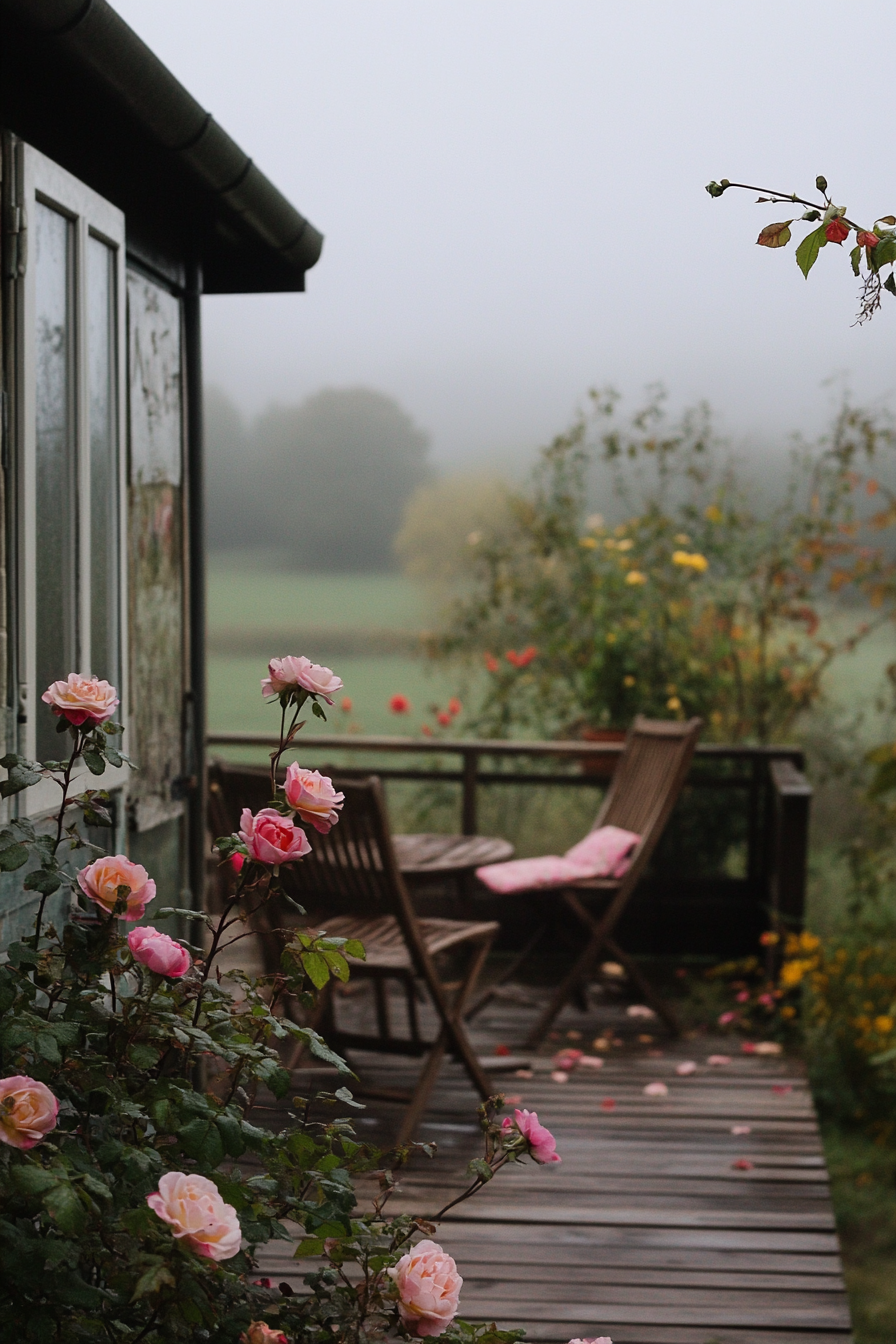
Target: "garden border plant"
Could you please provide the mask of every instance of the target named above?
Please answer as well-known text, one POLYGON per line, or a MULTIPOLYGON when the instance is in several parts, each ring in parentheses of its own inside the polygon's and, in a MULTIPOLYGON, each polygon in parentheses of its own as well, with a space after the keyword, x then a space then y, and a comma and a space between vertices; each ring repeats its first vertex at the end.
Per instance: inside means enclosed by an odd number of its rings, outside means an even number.
POLYGON ((432 1335, 460 1344, 514 1344, 524 1332, 467 1323, 457 1316, 461 1283, 453 1259, 430 1238, 445 1211, 479 1191, 501 1168, 529 1157, 539 1163, 559 1161, 551 1134, 526 1110, 500 1119, 501 1096, 479 1107, 484 1153, 471 1163, 467 1188, 435 1215, 390 1217, 385 1210, 399 1171, 415 1154, 433 1155, 432 1145, 414 1143, 385 1153, 355 1139, 350 1121, 332 1114, 333 1106, 358 1107, 348 1087, 292 1098, 285 1129, 264 1128, 252 1113, 263 1088, 281 1100, 290 1095, 293 1077, 282 1065, 278 1046, 299 1041, 349 1082, 353 1075, 316 1032, 277 1010, 289 994, 310 1010, 330 979, 348 980, 350 957, 363 958, 363 946, 311 930, 294 934, 277 975, 255 978, 237 970, 222 978, 216 957, 248 933, 253 915, 279 888, 280 869, 310 851, 305 827, 324 832, 338 822, 342 799, 325 776, 290 765, 283 788, 276 784, 276 766, 300 729, 303 706, 320 718, 341 680, 306 658, 273 659, 262 690, 281 706, 281 738, 271 761, 272 803, 254 815, 244 809, 239 834, 218 840, 218 852, 239 874, 219 918, 191 910, 162 909, 154 917, 200 919, 208 930, 207 952, 139 923, 156 892, 147 870, 122 855, 105 856, 80 836, 78 816, 91 826, 110 825, 109 798, 96 788, 73 792, 85 768, 95 776, 122 760, 115 689, 94 677, 71 675, 44 693, 69 749, 67 759, 37 763, 12 754, 5 757, 4 799, 50 778, 62 791, 51 830, 18 816, 0 830, 0 871, 27 869, 23 885, 40 896, 33 935, 11 945, 0 973, 0 1339, 118 1344, 334 1342, 432 1335), (301 1294, 256 1277, 255 1251, 271 1239, 293 1240, 301 1232, 297 1256, 319 1259, 301 1294), (59 928, 45 922, 46 901, 59 892, 71 898, 71 912, 59 928), (359 1211, 354 1181, 376 1174, 380 1190, 367 1213, 359 1211), (239 1169, 248 1154, 256 1175, 239 1169), (85 850, 97 856, 79 869, 85 850))

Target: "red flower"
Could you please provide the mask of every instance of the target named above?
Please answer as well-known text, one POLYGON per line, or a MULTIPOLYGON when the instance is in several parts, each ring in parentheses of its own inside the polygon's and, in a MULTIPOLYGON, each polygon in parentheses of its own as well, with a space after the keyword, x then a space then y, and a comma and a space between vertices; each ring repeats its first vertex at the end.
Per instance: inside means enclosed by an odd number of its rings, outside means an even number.
POLYGON ((405 696, 401 694, 396 694, 391 697, 389 704, 390 711, 395 714, 405 714, 409 712, 411 707, 409 699, 405 696))
POLYGON ((829 242, 841 244, 849 235, 850 229, 840 218, 830 220, 825 230, 825 236, 829 242))
POLYGON ((345 695, 340 702, 340 707, 343 712, 347 713, 351 712, 353 703, 351 698, 345 695))
POLYGON ((537 655, 537 649, 535 645, 530 645, 518 653, 512 649, 507 651, 505 656, 508 662, 518 668, 523 668, 529 665, 537 655))
POLYGON ((450 726, 452 719, 451 714, 446 711, 439 711, 436 716, 439 724, 444 727, 450 726))
POLYGON ((880 242, 878 235, 870 231, 862 231, 857 234, 856 241, 859 246, 870 248, 875 247, 880 242))
POLYGON ((451 715, 455 716, 461 713, 462 709, 462 705, 460 701, 457 697, 452 697, 448 703, 448 709, 451 715))
POLYGON ((499 668, 499 661, 490 653, 485 653, 485 663, 487 670, 491 673, 497 672, 499 668))

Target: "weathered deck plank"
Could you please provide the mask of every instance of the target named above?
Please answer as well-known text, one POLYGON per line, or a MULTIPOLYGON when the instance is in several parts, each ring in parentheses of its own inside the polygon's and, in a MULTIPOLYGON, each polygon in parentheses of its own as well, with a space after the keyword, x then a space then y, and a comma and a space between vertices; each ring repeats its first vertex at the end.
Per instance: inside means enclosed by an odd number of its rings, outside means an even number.
MULTIPOLYGON (((551 1081, 550 1056, 531 1059, 532 1078, 495 1073, 495 1086, 539 1117, 555 1134, 563 1163, 548 1167, 522 1166, 502 1173, 484 1192, 448 1213, 437 1234, 463 1274, 462 1315, 523 1326, 537 1344, 563 1344, 571 1338, 610 1335, 615 1344, 848 1344, 851 1335, 826 1172, 812 1103, 802 1068, 792 1059, 736 1055, 727 1067, 708 1067, 710 1053, 732 1053, 731 1044, 703 1038, 668 1045, 655 1041, 653 1057, 634 1042, 614 1051, 601 1070, 575 1070, 564 1085, 551 1081), (668 1084, 668 1097, 645 1097, 644 1084, 657 1079, 668 1084), (697 1072, 681 1078, 674 1067, 686 1058, 698 1062, 697 1072), (731 1165, 743 1158, 753 1164, 745 1171, 731 1165), (731 1134, 735 1126, 749 1125, 747 1134, 731 1134)), ((421 1160, 404 1176, 390 1208, 429 1216, 462 1187, 463 1170, 479 1146, 474 1097, 456 1065, 446 1065, 419 1134, 437 1142, 440 1156, 430 1164, 421 1160)), ((519 1042, 537 1008, 537 994, 527 988, 512 1005, 500 999, 475 1022, 475 1044, 483 1056, 494 1058, 495 1045, 519 1042)), ((581 1031, 584 1044, 611 1026, 624 1037, 627 1025, 621 1010, 604 1007, 588 1016, 567 1010, 560 1026, 581 1031)), ((361 1077, 382 1086, 409 1085, 415 1065, 394 1058, 357 1057, 361 1077)), ((289 1246, 275 1244, 262 1257, 263 1272, 299 1287, 305 1267, 291 1259, 289 1246)), ((357 1122, 360 1135, 385 1143, 397 1109, 374 1101, 357 1122)), ((349 1011, 363 1012, 363 998, 355 998, 349 1011)))

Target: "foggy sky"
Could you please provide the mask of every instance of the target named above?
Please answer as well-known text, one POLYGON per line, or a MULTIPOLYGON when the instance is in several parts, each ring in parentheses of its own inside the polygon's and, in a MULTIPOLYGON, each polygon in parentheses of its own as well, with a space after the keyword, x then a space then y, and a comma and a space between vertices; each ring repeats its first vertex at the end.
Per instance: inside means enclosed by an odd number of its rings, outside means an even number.
POLYGON ((728 434, 759 447, 799 427, 813 433, 823 425, 845 381, 864 404, 890 403, 896 388, 896 299, 884 294, 883 310, 866 328, 852 328, 858 285, 841 250, 829 245, 806 282, 794 262, 794 246, 774 253, 753 245, 760 226, 788 216, 742 192, 711 201, 703 184, 724 177, 808 195, 818 172, 827 175, 835 200, 863 223, 896 211, 896 183, 889 140, 896 5, 870 0, 853 12, 830 0, 754 0, 750 5, 674 0, 315 0, 113 0, 114 6, 327 239, 304 295, 218 297, 204 300, 206 373, 252 414, 272 400, 294 402, 322 386, 364 384, 393 394, 433 436, 434 454, 443 463, 527 451, 565 424, 589 385, 612 383, 634 397, 647 382, 664 380, 677 406, 707 397, 728 434))

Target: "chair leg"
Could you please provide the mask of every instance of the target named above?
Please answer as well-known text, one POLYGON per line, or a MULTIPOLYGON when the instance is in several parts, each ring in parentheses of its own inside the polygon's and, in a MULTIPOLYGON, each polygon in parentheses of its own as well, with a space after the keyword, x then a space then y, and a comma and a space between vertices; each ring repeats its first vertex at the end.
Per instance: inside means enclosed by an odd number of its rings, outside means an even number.
POLYGON ((646 1002, 661 1019, 672 1037, 678 1037, 681 1033, 681 1027, 673 1010, 656 992, 633 958, 622 949, 614 940, 606 938, 606 946, 619 963, 623 965, 631 981, 635 983, 646 1002))
POLYGON ((584 981, 590 969, 607 940, 607 934, 601 931, 592 935, 585 949, 555 991, 549 1003, 537 1020, 526 1038, 525 1045, 526 1050, 534 1050, 538 1048, 559 1013, 576 990, 580 983, 584 981))
POLYGON ((429 1053, 413 1087, 412 1098, 403 1115, 396 1142, 401 1145, 411 1140, 424 1113, 431 1093, 440 1072, 446 1051, 450 1029, 444 1025, 429 1053))

